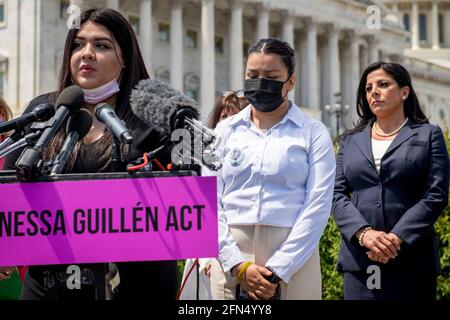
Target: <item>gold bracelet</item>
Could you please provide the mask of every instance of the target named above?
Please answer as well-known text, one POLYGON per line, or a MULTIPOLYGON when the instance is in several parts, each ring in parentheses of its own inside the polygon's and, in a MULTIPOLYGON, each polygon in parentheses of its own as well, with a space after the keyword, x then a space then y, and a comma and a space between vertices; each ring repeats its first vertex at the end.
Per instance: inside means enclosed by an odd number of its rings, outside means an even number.
POLYGON ((366 232, 372 229, 370 226, 368 227, 366 227, 361 233, 358 240, 359 244, 359 245, 364 247, 364 245, 362 241, 363 241, 363 238, 366 232))
POLYGON ((242 266, 239 270, 237 277, 237 279, 238 283, 242 283, 240 282, 242 281, 246 271, 249 266, 253 264, 251 261, 245 261, 242 266))

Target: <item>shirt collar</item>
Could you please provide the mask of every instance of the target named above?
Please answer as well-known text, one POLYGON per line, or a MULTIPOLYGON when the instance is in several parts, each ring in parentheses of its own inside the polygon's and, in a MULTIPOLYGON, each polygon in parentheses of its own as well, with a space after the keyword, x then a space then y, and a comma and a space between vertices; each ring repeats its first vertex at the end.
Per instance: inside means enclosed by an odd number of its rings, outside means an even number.
POLYGON ((299 127, 300 128, 303 126, 304 120, 305 115, 304 114, 296 104, 292 102, 292 103, 287 113, 278 125, 280 125, 288 121, 289 120, 299 127))
MULTIPOLYGON (((305 115, 296 104, 292 102, 292 104, 287 113, 283 118, 277 125, 277 126, 281 125, 285 123, 289 120, 300 128, 303 126, 305 115)), ((242 122, 245 123, 251 123, 251 111, 252 107, 249 103, 249 105, 237 114, 233 116, 230 122, 230 126, 234 126, 242 122)))
POLYGON ((250 103, 249 105, 242 110, 238 113, 234 115, 231 119, 229 124, 230 126, 234 126, 242 122, 251 122, 251 109, 252 107, 250 103))

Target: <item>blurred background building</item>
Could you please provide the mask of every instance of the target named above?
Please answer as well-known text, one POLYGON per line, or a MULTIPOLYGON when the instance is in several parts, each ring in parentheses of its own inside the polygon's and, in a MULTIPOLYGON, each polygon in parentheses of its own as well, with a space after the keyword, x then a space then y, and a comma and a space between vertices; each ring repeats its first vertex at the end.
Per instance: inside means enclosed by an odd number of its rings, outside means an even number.
POLYGON ((207 116, 214 104, 216 97, 228 89, 241 89, 243 85, 246 52, 258 38, 277 37, 286 40, 295 48, 297 60, 297 87, 291 97, 309 114, 323 121, 334 135, 338 128, 350 127, 355 118, 356 90, 361 72, 369 64, 380 59, 403 63, 413 76, 414 84, 426 113, 433 123, 445 124, 450 117, 450 0, 421 1, 291 0, 0 0, 0 92, 13 108, 16 114, 20 113, 32 98, 42 93, 55 90, 67 31, 68 7, 76 4, 84 8, 95 6, 115 8, 128 18, 137 33, 145 60, 152 77, 163 80, 197 100, 201 106, 203 117, 207 116))

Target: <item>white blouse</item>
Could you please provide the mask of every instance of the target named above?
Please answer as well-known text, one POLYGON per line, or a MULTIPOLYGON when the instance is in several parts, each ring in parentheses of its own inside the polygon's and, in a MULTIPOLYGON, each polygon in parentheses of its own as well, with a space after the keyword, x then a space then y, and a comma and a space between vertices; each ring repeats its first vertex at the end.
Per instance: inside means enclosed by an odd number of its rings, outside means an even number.
POLYGON ((380 174, 380 170, 381 160, 384 155, 389 147, 393 140, 378 140, 372 139, 372 152, 377 171, 380 174))
POLYGON ((245 260, 236 242, 229 232, 228 225, 266 225, 292 228, 288 237, 266 264, 274 270, 277 275, 287 282, 293 274, 301 268, 314 251, 327 224, 331 209, 335 172, 335 160, 332 142, 327 130, 322 123, 307 116, 293 103, 288 112, 282 120, 264 133, 257 129, 251 120, 251 105, 239 113, 221 122, 215 131, 221 143, 218 148, 223 164, 222 168, 216 173, 218 181, 218 195, 220 258, 225 271, 245 260))

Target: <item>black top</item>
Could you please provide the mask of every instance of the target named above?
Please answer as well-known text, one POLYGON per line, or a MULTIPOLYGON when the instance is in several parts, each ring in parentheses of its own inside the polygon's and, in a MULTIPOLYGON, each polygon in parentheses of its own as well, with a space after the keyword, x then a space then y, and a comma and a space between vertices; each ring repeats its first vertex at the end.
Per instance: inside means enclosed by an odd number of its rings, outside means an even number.
MULTIPOLYGON (((68 290, 66 282, 68 277, 67 269, 68 265, 31 266, 25 280, 22 296, 23 299, 84 299, 103 299, 106 264, 83 264, 79 265, 81 272, 81 290, 68 290)), ((113 141, 108 133, 107 135, 88 145, 81 143, 74 166, 70 173, 89 173, 108 172, 112 169, 110 163, 111 153, 110 143, 113 141)), ((126 155, 127 162, 141 157, 143 153, 156 149, 160 140, 160 134, 134 116, 127 126, 131 129, 134 140, 126 155)), ((56 99, 56 93, 49 93, 40 96, 31 101, 24 113, 29 113, 38 105, 44 103, 54 103, 56 99)), ((15 163, 22 152, 23 148, 9 154, 5 162, 4 170, 15 170, 15 163)), ((164 165, 169 162, 169 151, 157 159, 164 165)), ((24 129, 26 133, 30 131, 30 125, 24 129)), ((64 129, 66 125, 62 125, 60 130, 64 129)))

